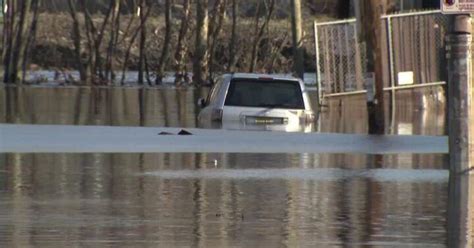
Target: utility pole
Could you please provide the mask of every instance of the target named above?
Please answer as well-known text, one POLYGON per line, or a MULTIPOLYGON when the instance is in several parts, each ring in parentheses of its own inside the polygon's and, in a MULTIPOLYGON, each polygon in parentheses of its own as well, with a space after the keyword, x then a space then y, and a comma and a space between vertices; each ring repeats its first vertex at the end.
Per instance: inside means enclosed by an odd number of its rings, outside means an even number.
POLYGON ((293 70, 297 77, 303 80, 304 78, 304 51, 302 45, 303 42, 302 37, 303 35, 302 24, 301 1, 302 0, 291 0, 291 14, 292 26, 293 48, 294 68, 293 70))
POLYGON ((383 65, 386 61, 383 61, 382 40, 382 25, 381 16, 387 12, 387 0, 356 0, 356 9, 359 42, 364 43, 366 52, 366 62, 368 75, 366 75, 367 103, 368 115, 368 130, 369 134, 385 134, 384 96, 383 85, 384 87, 383 65))
POLYGON ((451 31, 447 39, 448 47, 447 51, 448 65, 448 98, 448 123, 449 145, 450 177, 448 200, 448 247, 473 247, 474 243, 472 236, 473 225, 474 189, 473 158, 474 140, 473 136, 474 128, 474 112, 472 102, 473 79, 472 62, 472 25, 471 14, 457 14, 450 17, 451 25, 451 31))
POLYGON ((457 174, 466 172, 470 170, 473 157, 473 135, 474 127, 472 121, 474 121, 471 101, 473 77, 472 72, 472 36, 471 19, 470 15, 453 15, 451 18, 452 27, 451 32, 448 38, 448 98, 448 125, 451 172, 457 174))
POLYGON ((448 247, 473 247, 474 242, 472 237, 474 214, 472 210, 474 203, 474 177, 472 164, 474 150, 474 139, 472 135, 474 130, 474 112, 472 102, 473 79, 472 62, 472 22, 471 17, 473 0, 465 1, 451 1, 441 1, 441 9, 444 14, 453 14, 450 18, 451 31, 447 38, 448 77, 447 88, 449 151, 450 177, 448 199, 448 247))

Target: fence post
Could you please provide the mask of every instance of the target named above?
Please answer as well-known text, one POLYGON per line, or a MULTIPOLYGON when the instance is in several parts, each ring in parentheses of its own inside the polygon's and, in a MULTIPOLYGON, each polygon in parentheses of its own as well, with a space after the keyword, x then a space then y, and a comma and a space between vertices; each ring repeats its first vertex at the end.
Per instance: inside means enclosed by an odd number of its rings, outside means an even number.
POLYGON ((471 59, 472 51, 471 18, 469 15, 455 15, 453 19, 452 31, 447 40, 448 74, 448 126, 449 140, 450 162, 451 173, 456 175, 468 172, 471 168, 472 155, 471 151, 473 148, 472 135, 474 131, 474 126, 472 123, 474 114, 472 110, 471 98, 472 92, 472 63, 471 59))
POLYGON ((314 31, 315 49, 316 69, 315 77, 317 86, 317 100, 318 106, 319 108, 322 104, 322 100, 321 81, 321 77, 320 72, 321 74, 320 63, 319 39, 318 32, 318 28, 317 21, 314 21, 314 31))
POLYGON ((385 19, 386 23, 386 27, 388 40, 387 42, 388 44, 389 72, 389 76, 391 91, 390 90, 391 102, 391 127, 392 133, 395 129, 395 124, 396 102, 395 76, 394 65, 393 47, 392 26, 392 17, 388 15, 385 19))

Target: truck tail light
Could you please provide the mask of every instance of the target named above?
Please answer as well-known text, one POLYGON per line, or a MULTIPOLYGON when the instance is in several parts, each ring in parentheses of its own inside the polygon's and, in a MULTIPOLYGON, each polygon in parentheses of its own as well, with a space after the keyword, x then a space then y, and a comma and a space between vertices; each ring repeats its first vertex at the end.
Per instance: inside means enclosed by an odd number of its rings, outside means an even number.
POLYGON ((446 5, 450 6, 455 4, 455 0, 446 0, 444 1, 446 5))
POLYGON ((211 120, 214 121, 222 121, 223 114, 223 110, 221 109, 212 109, 211 116, 211 120))

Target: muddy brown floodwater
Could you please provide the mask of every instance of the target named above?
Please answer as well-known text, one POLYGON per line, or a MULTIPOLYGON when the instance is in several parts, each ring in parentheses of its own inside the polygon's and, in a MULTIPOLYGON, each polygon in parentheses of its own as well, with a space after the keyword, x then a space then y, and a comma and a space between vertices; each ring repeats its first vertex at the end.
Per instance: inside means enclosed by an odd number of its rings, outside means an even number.
MULTIPOLYGON (((449 177, 445 155, 437 154, 414 155, 404 154, 394 155, 306 154, 103 154, 99 153, 77 154, 58 153, 50 154, 31 154, 9 153, 0 155, 0 247, 293 247, 448 247, 448 195, 449 177)), ((197 103, 198 98, 206 94, 205 90, 164 88, 158 89, 120 88, 71 88, 26 87, 22 88, 0 88, 0 123, 9 123, 132 126, 196 127, 197 103)), ((400 93, 394 113, 387 106, 387 134, 445 135, 444 102, 434 89, 424 95, 417 91, 400 93)), ((330 132, 366 133, 364 97, 354 97, 348 100, 330 100, 313 131, 330 132)))

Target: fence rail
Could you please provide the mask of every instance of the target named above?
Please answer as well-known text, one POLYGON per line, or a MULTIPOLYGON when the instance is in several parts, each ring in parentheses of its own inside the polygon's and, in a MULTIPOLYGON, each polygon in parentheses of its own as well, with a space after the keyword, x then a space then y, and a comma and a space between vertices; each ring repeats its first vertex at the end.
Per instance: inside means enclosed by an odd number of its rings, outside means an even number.
MULTIPOLYGON (((417 85, 430 86, 434 82, 442 82, 446 80, 445 70, 446 66, 445 51, 445 37, 448 31, 448 19, 438 11, 423 11, 419 12, 401 13, 382 16, 383 32, 383 41, 382 48, 385 52, 383 58, 386 62, 384 66, 384 88, 389 88, 393 90, 411 88, 417 85)), ((318 85, 320 98, 365 92, 366 59, 364 43, 358 43, 356 19, 348 19, 330 22, 314 23, 316 59, 316 81, 318 85)))

